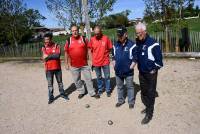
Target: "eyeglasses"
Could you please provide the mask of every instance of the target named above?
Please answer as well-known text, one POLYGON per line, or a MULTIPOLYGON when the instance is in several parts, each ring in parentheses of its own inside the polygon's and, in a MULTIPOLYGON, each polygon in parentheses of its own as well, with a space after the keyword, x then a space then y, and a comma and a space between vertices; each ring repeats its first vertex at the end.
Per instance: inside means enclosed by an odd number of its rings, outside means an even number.
POLYGON ((141 31, 143 32, 136 32, 136 34, 137 36, 145 33, 145 31, 141 31))

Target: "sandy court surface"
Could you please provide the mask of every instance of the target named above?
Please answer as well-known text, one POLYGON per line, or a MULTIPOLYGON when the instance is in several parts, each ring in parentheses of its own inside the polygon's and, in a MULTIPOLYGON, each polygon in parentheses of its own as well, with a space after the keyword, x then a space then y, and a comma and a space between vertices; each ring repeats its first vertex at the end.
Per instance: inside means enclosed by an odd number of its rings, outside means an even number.
MULTIPOLYGON (((70 72, 63 69, 63 80, 66 91, 69 95, 70 100, 67 102, 61 98, 57 98, 53 104, 49 105, 47 103, 48 97, 47 84, 42 63, 38 61, 27 62, 17 61, 0 63, 0 133, 3 134, 81 134, 133 134, 146 134, 200 134, 200 60, 176 59, 166 59, 164 62, 164 68, 159 72, 157 89, 160 97, 156 98, 155 111, 153 119, 148 125, 142 125, 140 123, 144 116, 139 112, 144 108, 140 98, 140 90, 137 94, 135 107, 132 111, 128 108, 128 104, 126 102, 121 108, 115 108, 115 103, 117 102, 116 87, 115 87, 112 95, 109 99, 104 92, 99 101, 86 95, 82 100, 77 100, 78 92, 74 90, 74 85, 71 85, 72 81, 70 72), (113 125, 108 125, 108 120, 113 120, 113 125), (89 104, 91 108, 85 108, 85 104, 89 104)), ((135 69, 134 81, 138 84, 138 71, 135 69)), ((112 66, 111 69, 112 85, 114 85, 114 72, 112 66)), ((54 95, 59 95, 56 82, 54 95)), ((95 75, 93 71, 93 79, 95 75)))

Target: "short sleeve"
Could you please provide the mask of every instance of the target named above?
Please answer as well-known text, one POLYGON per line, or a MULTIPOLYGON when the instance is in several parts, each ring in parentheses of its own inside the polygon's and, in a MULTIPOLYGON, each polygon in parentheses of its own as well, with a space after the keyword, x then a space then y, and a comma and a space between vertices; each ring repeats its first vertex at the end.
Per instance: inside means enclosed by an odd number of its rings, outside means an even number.
POLYGON ((56 48, 56 53, 59 54, 60 54, 60 45, 56 44, 57 45, 56 48))
POLYGON ((45 54, 46 54, 46 51, 44 45, 41 49, 42 53, 45 54))
POLYGON ((113 48, 112 41, 108 38, 107 37, 108 43, 108 48, 111 49, 113 48))
POLYGON ((64 46, 64 51, 67 52, 68 52, 68 47, 69 49, 68 45, 69 47, 68 42, 67 40, 64 46))

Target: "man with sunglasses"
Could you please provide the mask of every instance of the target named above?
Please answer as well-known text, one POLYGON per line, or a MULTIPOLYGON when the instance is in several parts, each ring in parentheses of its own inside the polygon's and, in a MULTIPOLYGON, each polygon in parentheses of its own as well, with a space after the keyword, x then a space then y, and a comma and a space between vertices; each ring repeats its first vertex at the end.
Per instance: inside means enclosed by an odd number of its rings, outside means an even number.
POLYGON ((72 36, 67 40, 64 48, 65 52, 65 63, 66 69, 70 69, 72 76, 73 79, 77 89, 79 92, 78 99, 79 99, 83 98, 86 94, 86 88, 88 92, 88 93, 90 96, 95 98, 98 99, 100 98, 98 94, 95 93, 95 89, 93 87, 91 72, 91 68, 89 67, 87 62, 88 56, 88 40, 84 37, 79 35, 79 30, 77 26, 75 25, 74 24, 71 28, 72 36), (82 75, 83 75, 85 79, 85 83, 80 79, 82 79, 82 75), (84 86, 85 84, 86 86, 86 87, 84 86))
POLYGON ((134 108, 135 100, 134 89, 133 78, 134 72, 134 68, 137 62, 137 48, 136 44, 132 41, 128 39, 128 36, 126 27, 122 26, 117 29, 117 31, 118 41, 114 44, 113 49, 113 64, 115 72, 116 77, 116 81, 118 97, 118 102, 116 103, 116 107, 119 107, 125 103, 125 93, 127 93, 128 99, 129 108, 132 109, 134 108), (124 86, 124 81, 126 84, 126 89, 124 86))
POLYGON ((103 92, 104 88, 106 89, 107 97, 109 97, 111 96, 110 79, 110 68, 109 63, 110 65, 110 59, 109 55, 111 51, 112 47, 112 43, 110 39, 107 36, 102 34, 102 30, 100 26, 95 26, 94 31, 95 35, 92 37, 89 44, 89 48, 91 49, 91 56, 89 57, 92 57, 92 69, 93 67, 96 73, 97 79, 98 93, 100 96, 103 92), (105 87, 104 85, 104 82, 102 76, 102 70, 104 74, 105 83, 105 87))
POLYGON ((146 108, 140 112, 146 114, 144 118, 141 123, 143 124, 147 124, 152 119, 153 115, 155 99, 156 95, 156 91, 157 79, 158 71, 163 65, 162 58, 162 54, 160 46, 156 41, 147 34, 146 29, 146 25, 143 23, 139 22, 135 27, 137 39, 136 37, 136 43, 138 47, 138 61, 139 77, 141 92, 141 97, 142 101, 146 108))

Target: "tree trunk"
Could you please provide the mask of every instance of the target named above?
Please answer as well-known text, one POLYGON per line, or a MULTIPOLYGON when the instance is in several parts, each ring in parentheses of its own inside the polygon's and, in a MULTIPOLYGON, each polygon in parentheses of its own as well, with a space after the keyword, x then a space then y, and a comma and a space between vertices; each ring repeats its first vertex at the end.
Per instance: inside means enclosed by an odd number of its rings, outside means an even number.
POLYGON ((82 36, 85 36, 84 30, 85 26, 83 23, 80 23, 80 31, 82 36))
POLYGON ((12 31, 12 35, 14 42, 15 46, 18 47, 18 43, 16 38, 15 35, 16 34, 15 30, 15 26, 14 25, 12 31))
POLYGON ((83 5, 83 13, 85 21, 86 33, 87 38, 90 39, 91 35, 90 26, 90 19, 88 13, 88 11, 87 0, 84 0, 82 1, 83 5))

